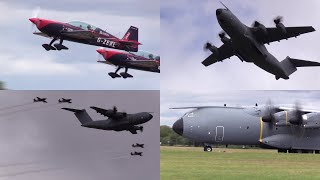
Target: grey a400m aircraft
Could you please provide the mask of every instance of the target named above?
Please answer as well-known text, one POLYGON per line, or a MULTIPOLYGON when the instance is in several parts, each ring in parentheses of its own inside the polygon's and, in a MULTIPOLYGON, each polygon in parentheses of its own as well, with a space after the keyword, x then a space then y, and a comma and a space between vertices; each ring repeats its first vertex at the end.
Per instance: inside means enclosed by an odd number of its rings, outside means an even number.
POLYGON ((124 130, 129 131, 133 134, 137 134, 137 130, 141 131, 142 133, 143 129, 143 126, 137 126, 139 125, 147 122, 151 120, 153 117, 150 113, 146 112, 141 112, 133 114, 128 114, 125 112, 118 112, 116 106, 112 109, 104 109, 93 106, 89 107, 93 109, 97 112, 109 118, 105 120, 99 120, 93 121, 91 117, 88 114, 85 109, 79 110, 81 109, 61 108, 68 111, 74 112, 75 115, 81 123, 81 126, 85 127, 90 128, 105 130, 124 131, 124 130))
POLYGON ((278 152, 300 153, 307 152, 312 152, 319 153, 320 149, 320 111, 302 109, 298 106, 289 108, 288 107, 274 106, 270 104, 265 106, 245 107, 207 106, 176 108, 171 109, 186 109, 190 108, 194 109, 187 113, 173 124, 173 130, 178 134, 184 137, 192 139, 198 142, 204 143, 204 151, 212 151, 211 144, 234 145, 251 145, 260 146, 264 148, 278 149, 278 152))
POLYGON ((301 34, 312 32, 316 30, 312 26, 298 27, 285 27, 281 17, 276 17, 274 20, 276 27, 272 28, 267 28, 256 20, 251 27, 245 25, 224 5, 226 9, 217 9, 216 14, 217 20, 224 32, 220 33, 219 35, 223 44, 222 46, 218 48, 208 42, 204 46, 205 50, 209 50, 213 53, 205 59, 202 63, 204 66, 208 66, 212 64, 234 56, 236 56, 242 61, 253 63, 262 69, 274 75, 277 80, 281 78, 285 79, 289 79, 289 76, 297 70, 297 67, 316 66, 320 66, 320 63, 316 62, 302 60, 286 57, 283 61, 279 62, 273 55, 269 53, 264 44, 268 44, 272 42, 299 36, 301 34), (226 37, 227 33, 230 38, 226 37))

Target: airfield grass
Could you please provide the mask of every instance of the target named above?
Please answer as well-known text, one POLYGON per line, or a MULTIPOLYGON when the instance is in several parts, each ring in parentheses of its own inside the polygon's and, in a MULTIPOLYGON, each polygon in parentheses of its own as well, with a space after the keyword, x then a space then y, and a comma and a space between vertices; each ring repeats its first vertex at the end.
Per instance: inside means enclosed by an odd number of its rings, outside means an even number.
POLYGON ((161 180, 173 179, 177 180, 181 179, 185 180, 194 179, 200 180, 209 179, 222 179, 226 180, 231 179, 282 179, 295 179, 299 180, 312 179, 320 179, 320 154, 292 154, 278 153, 274 150, 254 149, 243 149, 215 148, 214 147, 213 152, 204 152, 202 147, 168 147, 162 146, 160 149, 160 174, 161 180))

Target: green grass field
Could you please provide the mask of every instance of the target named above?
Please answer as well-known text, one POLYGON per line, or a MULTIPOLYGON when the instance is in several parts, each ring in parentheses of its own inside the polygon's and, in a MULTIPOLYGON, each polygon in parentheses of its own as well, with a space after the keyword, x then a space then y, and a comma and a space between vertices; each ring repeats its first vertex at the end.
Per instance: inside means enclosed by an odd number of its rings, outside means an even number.
POLYGON ((250 149, 213 149, 213 152, 203 152, 203 148, 183 147, 160 147, 160 174, 161 180, 172 179, 176 180, 177 179, 195 179, 199 180, 206 179, 259 179, 297 179, 301 180, 310 179, 320 179, 320 154, 291 154, 277 153, 277 151, 272 150, 250 149))

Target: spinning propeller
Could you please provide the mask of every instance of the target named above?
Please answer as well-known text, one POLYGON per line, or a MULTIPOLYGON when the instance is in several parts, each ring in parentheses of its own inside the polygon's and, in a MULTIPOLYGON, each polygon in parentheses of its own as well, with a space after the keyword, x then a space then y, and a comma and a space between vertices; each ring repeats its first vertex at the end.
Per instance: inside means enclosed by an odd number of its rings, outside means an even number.
POLYGON ((283 17, 281 16, 277 16, 277 17, 273 19, 275 20, 273 20, 276 25, 280 23, 282 23, 283 19, 283 17))

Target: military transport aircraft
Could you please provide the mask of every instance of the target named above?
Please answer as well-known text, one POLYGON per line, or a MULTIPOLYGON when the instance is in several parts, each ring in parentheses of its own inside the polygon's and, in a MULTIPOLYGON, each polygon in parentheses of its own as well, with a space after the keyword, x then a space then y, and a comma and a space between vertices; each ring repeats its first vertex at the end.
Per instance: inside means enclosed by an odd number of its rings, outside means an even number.
POLYGON ((133 156, 137 155, 142 156, 142 152, 138 152, 134 151, 136 152, 131 152, 132 157, 133 156))
POLYGON ((73 99, 68 99, 62 98, 57 101, 60 103, 72 103, 71 100, 73 99))
POLYGON ((125 112, 118 112, 116 106, 112 109, 103 109, 98 107, 92 106, 90 108, 94 109, 96 112, 108 117, 109 118, 105 120, 101 120, 93 121, 86 111, 85 109, 79 110, 80 109, 62 108, 63 109, 69 111, 74 112, 75 115, 81 123, 83 127, 98 129, 104 130, 125 131, 123 130, 129 131, 133 134, 137 134, 137 130, 141 131, 142 133, 144 127, 140 126, 136 126, 145 123, 152 119, 153 117, 150 113, 146 112, 141 112, 133 114, 128 114, 125 112))
POLYGON ((161 73, 160 72, 160 56, 149 53, 144 51, 132 52, 128 52, 113 50, 108 49, 108 50, 99 48, 97 52, 102 55, 105 60, 102 61, 98 60, 98 62, 112 65, 117 66, 117 68, 115 72, 110 72, 109 75, 113 78, 123 77, 124 78, 129 78, 133 77, 131 74, 127 73, 127 72, 129 68, 138 70, 161 73), (120 75, 116 73, 122 68, 125 68, 125 72, 121 72, 120 75))
POLYGON ((205 144, 204 151, 212 151, 211 144, 234 145, 254 145, 266 148, 278 149, 278 152, 296 152, 319 153, 320 149, 320 111, 316 110, 304 109, 298 105, 292 106, 277 106, 270 103, 262 106, 242 107, 214 106, 202 106, 175 108, 171 109, 193 109, 173 124, 173 130, 178 134, 182 136, 205 144))
POLYGON ((133 26, 130 27, 122 39, 120 39, 101 29, 86 23, 82 22, 76 21, 65 23, 49 20, 38 18, 30 18, 29 20, 36 25, 40 32, 34 32, 33 34, 51 38, 53 38, 49 44, 44 44, 42 45, 47 51, 52 50, 67 50, 68 48, 62 44, 64 40, 80 43, 111 48, 124 50, 129 51, 138 52, 138 45, 142 45, 138 41, 138 28, 133 26), (60 39, 60 43, 54 44, 54 48, 52 45, 57 39, 60 39))
POLYGON ((144 144, 143 144, 135 143, 137 144, 132 144, 132 147, 136 148, 137 147, 144 148, 144 144))
POLYGON ((316 66, 320 66, 320 63, 316 62, 302 60, 286 57, 283 61, 279 62, 273 55, 269 53, 264 44, 268 44, 272 42, 299 36, 299 35, 315 31, 315 30, 312 26, 298 27, 285 27, 280 16, 273 19, 276 26, 275 28, 267 28, 256 20, 251 27, 245 25, 224 5, 225 9, 216 9, 216 16, 219 24, 224 31, 218 35, 223 43, 221 47, 217 48, 209 42, 205 44, 204 49, 212 52, 213 53, 202 62, 203 66, 208 66, 212 64, 234 56, 236 56, 242 61, 253 63, 262 69, 274 75, 277 80, 280 78, 289 79, 289 76, 297 70, 297 67, 316 66), (227 33, 230 38, 226 37, 227 33))
POLYGON ((37 97, 32 100, 35 102, 40 102, 47 103, 46 99, 48 98, 43 98, 37 97))

